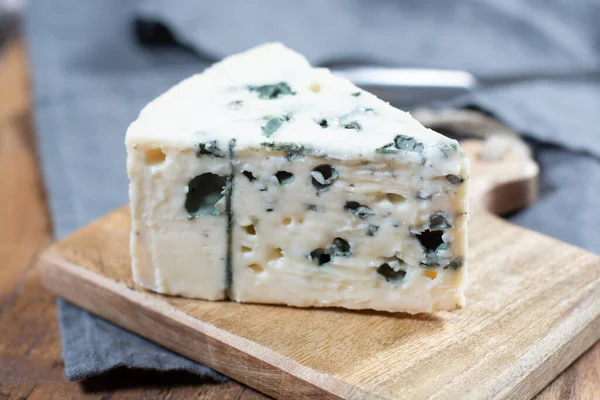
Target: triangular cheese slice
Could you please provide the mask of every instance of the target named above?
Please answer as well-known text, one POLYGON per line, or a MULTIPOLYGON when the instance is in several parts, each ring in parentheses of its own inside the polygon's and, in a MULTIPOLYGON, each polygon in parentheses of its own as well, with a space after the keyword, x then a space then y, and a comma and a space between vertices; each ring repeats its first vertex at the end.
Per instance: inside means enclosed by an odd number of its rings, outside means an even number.
POLYGON ((135 282, 157 292, 213 300, 228 298, 241 302, 276 303, 298 306, 325 306, 392 311, 423 312, 452 309, 464 304, 463 292, 466 282, 468 160, 456 142, 422 126, 407 113, 399 110, 322 68, 312 68, 302 56, 280 44, 266 44, 219 62, 201 74, 188 78, 146 106, 126 133, 132 219, 131 252, 135 282))

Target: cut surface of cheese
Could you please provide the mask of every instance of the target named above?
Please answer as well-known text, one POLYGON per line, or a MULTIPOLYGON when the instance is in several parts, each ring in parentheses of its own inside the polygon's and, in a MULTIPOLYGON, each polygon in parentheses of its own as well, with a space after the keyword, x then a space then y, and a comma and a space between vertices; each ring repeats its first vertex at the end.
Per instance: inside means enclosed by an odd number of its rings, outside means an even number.
POLYGON ((423 127, 407 113, 400 111, 322 68, 312 68, 303 57, 280 44, 266 44, 221 61, 201 74, 188 78, 146 106, 126 133, 133 227, 131 241, 133 276, 137 283, 156 292, 213 300, 229 298, 241 302, 274 303, 296 306, 326 306, 416 313, 449 310, 465 304, 469 163, 457 142, 423 127))

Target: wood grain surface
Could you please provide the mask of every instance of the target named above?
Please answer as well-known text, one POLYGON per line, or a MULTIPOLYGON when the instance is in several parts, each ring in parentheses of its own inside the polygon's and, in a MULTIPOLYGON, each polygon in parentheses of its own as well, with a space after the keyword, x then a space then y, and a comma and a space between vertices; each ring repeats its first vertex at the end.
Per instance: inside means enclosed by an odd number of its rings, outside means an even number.
POLYGON ((537 190, 538 165, 529 157, 511 151, 495 162, 480 159, 482 141, 468 141, 461 144, 471 161, 471 211, 468 264, 470 269, 470 284, 467 291, 467 307, 459 311, 417 315, 336 309, 303 309, 279 306, 213 302, 158 295, 136 287, 132 280, 128 244, 130 220, 128 207, 113 212, 50 247, 41 258, 44 281, 53 292, 86 309, 175 351, 209 366, 264 393, 279 398, 343 398, 372 399, 417 398, 448 399, 531 398, 600 338, 600 257, 575 247, 513 225, 493 215, 488 209, 508 212, 534 201, 537 190))
MULTIPOLYGON (((48 398, 67 399, 129 399, 152 398, 187 399, 262 399, 266 396, 233 381, 219 385, 197 384, 193 377, 176 374, 155 374, 120 371, 84 384, 70 383, 64 379, 54 297, 43 288, 37 269, 33 268, 36 255, 51 239, 49 218, 37 161, 29 114, 30 107, 26 70, 26 60, 22 43, 14 42, 0 56, 0 235, 0 353, 0 399, 44 399, 48 398)), ((537 400, 564 399, 595 399, 600 391, 600 341, 558 377, 537 396, 537 400)))

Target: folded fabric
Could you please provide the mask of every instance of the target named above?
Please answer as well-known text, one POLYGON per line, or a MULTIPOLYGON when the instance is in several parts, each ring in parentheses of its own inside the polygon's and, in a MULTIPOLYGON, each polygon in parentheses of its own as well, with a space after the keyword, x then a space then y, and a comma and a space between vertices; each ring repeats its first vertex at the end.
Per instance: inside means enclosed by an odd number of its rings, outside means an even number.
POLYGON ((487 0, 452 2, 444 0, 330 0, 326 1, 256 0, 249 2, 222 0, 218 2, 184 1, 175 4, 159 0, 149 0, 140 4, 136 12, 140 19, 159 22, 170 29, 178 41, 215 60, 265 42, 280 41, 305 55, 315 65, 339 59, 357 59, 395 65, 463 69, 482 75, 529 74, 539 72, 572 72, 595 70, 600 66, 600 47, 597 43, 600 2, 596 0, 575 3, 571 0, 487 0))
POLYGON ((184 371, 204 377, 207 382, 222 382, 228 380, 224 376, 204 366, 163 348, 72 305, 63 300, 58 300, 58 307, 59 316, 61 323, 61 336, 65 366, 65 376, 70 380, 81 380, 93 377, 112 369, 121 368, 144 369, 160 371, 184 371))
MULTIPOLYGON (((128 201, 124 141, 125 130, 144 104, 181 79, 205 68, 210 62, 265 41, 279 40, 303 53, 315 64, 351 59, 405 66, 423 66, 465 69, 484 77, 555 72, 576 74, 599 69, 600 1, 591 0, 574 5, 571 0, 519 1, 482 0, 477 2, 340 0, 299 2, 258 0, 251 2, 224 0, 217 2, 120 1, 84 2, 74 0, 32 1, 26 11, 26 29, 33 85, 35 126, 56 238, 60 238, 128 201)), ((559 81, 537 81, 486 90, 435 106, 477 108, 494 116, 533 142, 542 170, 540 199, 532 206, 510 217, 514 222, 600 253, 597 228, 600 224, 600 184, 600 147, 599 134, 600 82, 582 82, 574 78, 559 81)), ((60 303, 60 319, 67 378, 80 379, 100 374, 119 366, 157 370, 186 370, 215 379, 222 378, 215 373, 65 303, 60 303)))

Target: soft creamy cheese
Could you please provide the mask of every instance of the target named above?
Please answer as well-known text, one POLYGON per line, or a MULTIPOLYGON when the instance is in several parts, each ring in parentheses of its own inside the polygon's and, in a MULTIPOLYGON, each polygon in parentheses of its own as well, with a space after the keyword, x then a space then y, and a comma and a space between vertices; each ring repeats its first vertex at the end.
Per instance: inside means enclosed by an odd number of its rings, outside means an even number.
POLYGON ((407 113, 396 109, 324 69, 311 67, 303 57, 279 44, 268 44, 226 59, 202 73, 185 80, 149 104, 127 131, 128 165, 133 226, 131 239, 134 279, 143 286, 159 292, 213 300, 227 297, 242 302, 278 303, 299 306, 331 306, 414 312, 445 310, 463 305, 466 274, 467 195, 469 163, 457 142, 423 127, 407 113))
POLYGON ((211 205, 194 204, 192 193, 212 188, 223 204, 226 197, 220 195, 231 173, 227 143, 224 143, 225 152, 223 157, 196 157, 197 150, 168 147, 143 147, 136 145, 128 149, 128 172, 131 180, 129 190, 132 222, 131 247, 133 278, 139 284, 156 292, 217 300, 225 298, 227 283, 225 264, 227 260, 227 216, 225 210, 211 205))

